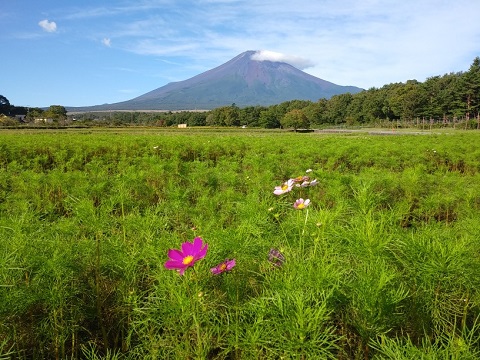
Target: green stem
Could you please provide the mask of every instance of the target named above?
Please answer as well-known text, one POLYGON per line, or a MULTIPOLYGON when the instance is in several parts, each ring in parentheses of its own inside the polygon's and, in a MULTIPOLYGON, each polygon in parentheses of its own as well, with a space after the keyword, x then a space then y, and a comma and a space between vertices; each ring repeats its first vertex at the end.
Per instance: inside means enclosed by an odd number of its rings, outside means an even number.
MULTIPOLYGON (((308 209, 309 208, 305 209, 306 213, 305 218, 302 229, 299 235, 299 245, 302 256, 304 255, 305 246, 304 242, 304 237, 306 229, 306 225, 308 220, 308 209)), ((298 214, 297 219, 297 223, 300 222, 300 214, 298 214)), ((302 210, 298 210, 299 212, 302 210)))
POLYGON ((235 352, 236 358, 239 358, 239 285, 238 280, 239 282, 239 277, 235 277, 235 281, 234 279, 236 292, 235 315, 235 352))
POLYGON ((279 220, 278 222, 282 231, 283 235, 285 239, 285 241, 287 246, 290 247, 290 246, 287 235, 284 228, 283 227, 281 222, 279 220))
POLYGON ((100 237, 97 233, 96 240, 96 252, 95 275, 95 280, 96 302, 96 309, 97 313, 98 321, 100 325, 105 349, 108 349, 109 345, 108 342, 108 338, 106 329, 102 320, 102 303, 100 295, 101 290, 100 289, 100 271, 101 261, 100 237))
POLYGON ((307 207, 306 212, 305 219, 302 232, 302 238, 305 232, 307 222, 308 220, 309 210, 307 207))
POLYGON ((197 319, 195 311, 197 309, 194 309, 193 316, 195 327, 197 339, 197 347, 196 345, 197 351, 196 350, 197 354, 200 358, 202 350, 201 352, 202 347, 201 342, 200 326, 197 319))
POLYGON ((121 208, 122 218, 122 224, 123 238, 125 244, 126 242, 126 235, 125 222, 125 218, 124 203, 122 198, 121 208))
POLYGON ((198 320, 196 315, 198 310, 198 288, 196 285, 194 290, 192 290, 193 284, 197 285, 195 281, 196 277, 195 267, 193 267, 188 278, 189 283, 187 284, 186 289, 187 294, 191 308, 190 310, 192 314, 193 322, 195 327, 196 339, 196 343, 195 352, 197 353, 197 357, 200 358, 202 357, 202 351, 203 347, 202 344, 202 340, 200 328, 200 324, 198 320))

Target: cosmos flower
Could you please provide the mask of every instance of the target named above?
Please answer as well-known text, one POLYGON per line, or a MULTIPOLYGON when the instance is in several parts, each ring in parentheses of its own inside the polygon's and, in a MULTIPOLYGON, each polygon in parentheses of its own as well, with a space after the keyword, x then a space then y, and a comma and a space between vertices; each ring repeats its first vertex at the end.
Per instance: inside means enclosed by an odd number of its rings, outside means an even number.
POLYGON ((273 193, 276 195, 281 195, 286 193, 292 190, 295 180, 293 179, 289 179, 289 180, 280 186, 276 186, 273 193))
POLYGON ((283 254, 279 251, 277 249, 271 248, 268 255, 268 259, 273 265, 278 267, 282 266, 285 261, 285 258, 283 254))
POLYGON ((309 180, 304 181, 300 184, 297 183, 296 186, 299 187, 308 187, 317 185, 319 183, 317 179, 315 179, 311 181, 307 181, 309 180))
POLYGON ((304 181, 309 181, 309 176, 299 176, 293 179, 295 183, 306 182, 304 181))
POLYGON ((178 271, 180 275, 183 275, 186 269, 193 266, 195 262, 205 257, 208 249, 208 244, 204 244, 202 238, 196 236, 193 242, 184 242, 181 246, 181 250, 173 249, 169 249, 168 254, 169 260, 164 264, 165 268, 178 271))
POLYGON ((224 272, 229 271, 236 265, 236 263, 235 259, 230 259, 232 260, 226 259, 225 261, 219 264, 215 267, 210 269, 212 273, 212 274, 217 275, 224 272))
POLYGON ((293 207, 298 210, 301 210, 309 206, 310 204, 310 199, 303 200, 305 199, 301 198, 299 199, 297 199, 294 204, 293 207))

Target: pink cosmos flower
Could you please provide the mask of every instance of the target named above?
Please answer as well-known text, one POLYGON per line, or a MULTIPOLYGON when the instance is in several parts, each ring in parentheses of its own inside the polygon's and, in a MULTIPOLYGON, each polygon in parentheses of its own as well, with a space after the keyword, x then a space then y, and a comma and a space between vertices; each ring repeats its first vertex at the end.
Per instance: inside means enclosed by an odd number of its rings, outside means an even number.
POLYGON ((276 186, 273 193, 276 195, 281 195, 286 193, 292 190, 293 186, 295 182, 295 179, 289 179, 289 180, 280 186, 276 186))
POLYGON ((301 210, 309 206, 310 204, 310 199, 303 200, 305 199, 301 198, 299 199, 297 199, 294 204, 293 207, 298 210, 301 210))
POLYGON ((216 275, 226 271, 230 271, 236 264, 236 263, 235 259, 230 259, 232 260, 226 259, 225 261, 219 264, 215 267, 210 269, 212 273, 212 274, 216 275))
POLYGON ((202 238, 196 236, 193 242, 184 242, 181 246, 181 250, 173 249, 169 249, 168 254, 169 260, 164 264, 165 268, 178 271, 180 275, 183 275, 186 269, 193 266, 195 262, 205 257, 208 249, 208 244, 204 244, 202 238))

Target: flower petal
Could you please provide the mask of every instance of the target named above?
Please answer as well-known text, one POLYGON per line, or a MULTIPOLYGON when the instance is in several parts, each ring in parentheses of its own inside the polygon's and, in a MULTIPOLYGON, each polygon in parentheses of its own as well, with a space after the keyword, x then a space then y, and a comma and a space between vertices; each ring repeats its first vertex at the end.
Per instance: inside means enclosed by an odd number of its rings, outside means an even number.
POLYGON ((202 247, 203 243, 203 239, 200 237, 195 237, 192 244, 192 249, 193 255, 194 255, 200 251, 202 247))
POLYGON ((304 199, 302 198, 300 198, 296 200, 293 205, 295 209, 296 208, 297 210, 297 208, 302 207, 303 202, 304 204, 304 199))
POLYGON ((226 260, 226 269, 227 271, 231 270, 235 265, 236 267, 236 260, 234 259, 230 260, 226 260))
POLYGON ((216 266, 216 267, 210 269, 213 275, 216 275, 221 273, 222 272, 219 267, 220 266, 216 266))
POLYGON ((180 251, 176 249, 170 249, 168 252, 168 257, 173 260, 182 261, 184 257, 184 254, 180 251))
POLYGON ((186 241, 187 242, 183 242, 181 246, 183 254, 183 256, 193 255, 194 254, 193 247, 193 243, 186 241))
POLYGON ((294 183, 295 185, 296 179, 290 178, 292 179, 290 179, 284 184, 286 185, 290 188, 293 187, 294 183))
POLYGON ((172 270, 173 269, 179 269, 187 267, 181 262, 174 260, 169 260, 164 264, 165 268, 172 270))
POLYGON ((195 260, 199 260, 204 258, 206 255, 208 249, 208 245, 206 242, 204 248, 199 251, 194 255, 195 259, 195 260))

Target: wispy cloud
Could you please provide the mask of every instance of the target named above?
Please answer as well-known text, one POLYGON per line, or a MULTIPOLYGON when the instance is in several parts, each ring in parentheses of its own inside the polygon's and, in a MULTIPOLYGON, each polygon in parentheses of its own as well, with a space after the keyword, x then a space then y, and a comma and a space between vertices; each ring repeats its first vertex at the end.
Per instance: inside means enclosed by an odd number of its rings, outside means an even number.
POLYGON ((141 0, 139 1, 127 1, 122 4, 124 5, 106 6, 100 6, 86 7, 86 6, 71 8, 69 12, 65 17, 67 19, 83 19, 103 17, 114 17, 120 15, 148 12, 153 10, 157 10, 175 5, 175 0, 141 0))
POLYGON ((103 38, 102 40, 102 44, 106 46, 107 47, 111 47, 111 39, 109 38, 103 38))
POLYGON ((184 32, 187 28, 172 26, 171 21, 166 20, 165 17, 158 15, 147 15, 146 17, 141 19, 127 22, 122 24, 115 29, 115 37, 133 37, 137 38, 144 37, 142 38, 168 39, 176 41, 184 36, 184 32))
POLYGON ((17 32, 19 33, 15 33, 11 34, 11 38, 21 40, 27 40, 36 39, 42 37, 43 35, 36 32, 17 32))
POLYGON ((142 39, 144 40, 137 41, 127 48, 125 50, 133 52, 137 54, 146 55, 169 56, 184 55, 196 49, 199 46, 193 43, 182 44, 180 43, 176 44, 172 44, 168 43, 158 42, 152 39, 142 39))
POLYGON ((104 16, 112 17, 117 15, 123 12, 122 10, 116 7, 107 7, 101 6, 103 7, 80 7, 71 9, 69 13, 63 17, 68 20, 88 19, 91 18, 106 17, 104 16))
POLYGON ((57 26, 55 22, 54 21, 50 21, 46 19, 45 20, 41 20, 38 24, 44 31, 49 32, 56 32, 57 28, 57 26))

